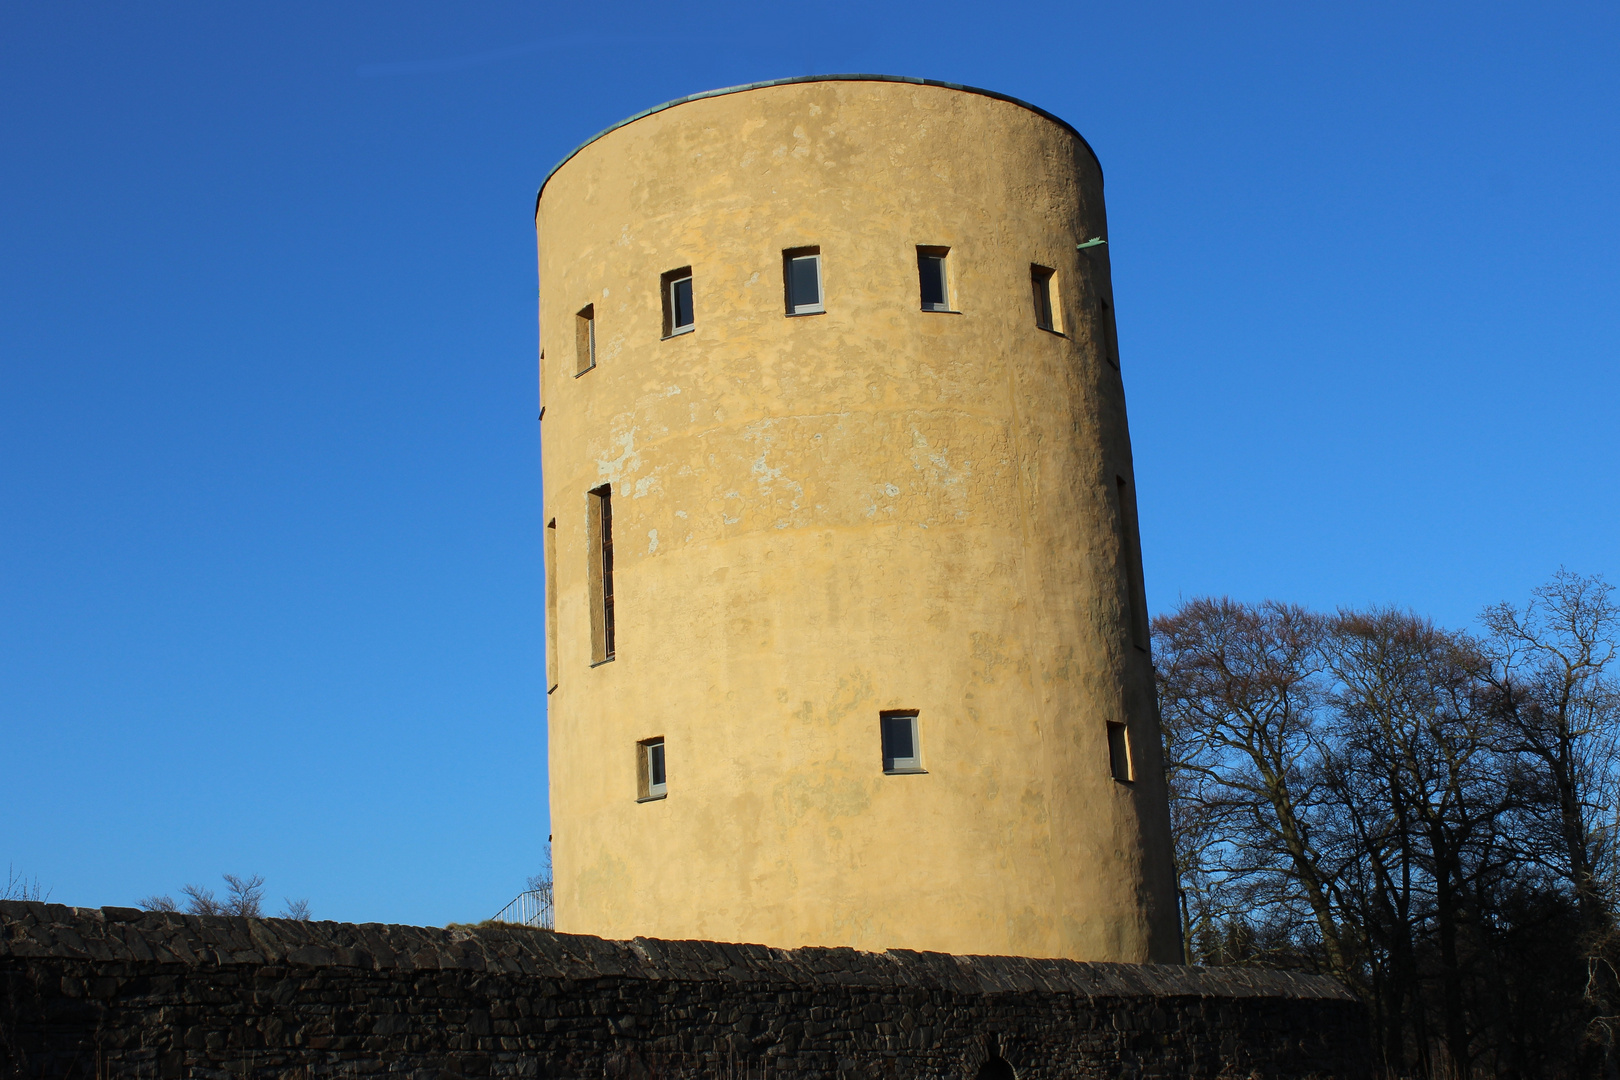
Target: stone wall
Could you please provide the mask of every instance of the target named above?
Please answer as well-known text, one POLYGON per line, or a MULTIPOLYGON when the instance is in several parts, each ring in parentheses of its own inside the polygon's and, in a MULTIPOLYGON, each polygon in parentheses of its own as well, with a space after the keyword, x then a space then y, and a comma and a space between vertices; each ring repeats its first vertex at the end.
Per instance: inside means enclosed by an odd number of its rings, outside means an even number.
POLYGON ((1055 1080, 1060 1077, 1369 1077, 1363 1007, 1327 978, 1277 972, 813 948, 786 950, 698 941, 615 941, 501 925, 448 929, 214 917, 0 901, 0 1077, 311 1077, 400 1072, 418 1080, 458 1077, 769 1080, 775 1077, 973 1080, 1055 1080))

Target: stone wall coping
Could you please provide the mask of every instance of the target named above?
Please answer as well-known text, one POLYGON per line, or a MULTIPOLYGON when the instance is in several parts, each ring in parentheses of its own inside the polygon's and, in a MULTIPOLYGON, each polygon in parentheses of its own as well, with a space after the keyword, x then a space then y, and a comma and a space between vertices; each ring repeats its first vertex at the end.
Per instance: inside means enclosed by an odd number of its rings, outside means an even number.
POLYGON ((1356 1001, 1338 981, 1326 976, 1264 968, 1121 964, 1018 957, 957 955, 899 950, 875 953, 845 948, 809 947, 782 949, 753 944, 638 938, 623 942, 504 923, 434 928, 372 923, 306 922, 282 919, 191 915, 117 907, 85 908, 26 901, 0 901, 0 961, 48 959, 167 964, 193 968, 260 967, 339 967, 398 971, 458 969, 558 980, 625 979, 749 984, 869 986, 874 990, 944 990, 973 995, 1064 994, 1095 998, 1261 998, 1356 1001))

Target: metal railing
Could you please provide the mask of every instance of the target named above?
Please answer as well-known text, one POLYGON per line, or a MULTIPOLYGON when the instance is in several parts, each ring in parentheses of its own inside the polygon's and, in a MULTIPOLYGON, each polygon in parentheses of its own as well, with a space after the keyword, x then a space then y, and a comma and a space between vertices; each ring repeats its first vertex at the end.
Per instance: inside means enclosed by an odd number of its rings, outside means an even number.
POLYGON ((549 930, 554 929, 554 916, 552 892, 548 886, 544 888, 527 890, 519 895, 492 917, 491 921, 519 924, 549 930))

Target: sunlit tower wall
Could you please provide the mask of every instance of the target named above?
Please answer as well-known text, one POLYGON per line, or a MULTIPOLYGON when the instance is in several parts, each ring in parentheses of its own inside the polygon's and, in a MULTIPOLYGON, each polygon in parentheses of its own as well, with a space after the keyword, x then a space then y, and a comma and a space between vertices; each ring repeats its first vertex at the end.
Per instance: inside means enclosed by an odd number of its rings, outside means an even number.
POLYGON ((558 930, 583 933, 1146 962, 1180 959, 1179 927, 1135 511, 1135 483, 1114 328, 1108 254, 1107 235, 1100 164, 1074 128, 1035 107, 994 93, 908 79, 864 77, 789 80, 700 95, 651 110, 598 135, 551 172, 538 199, 550 794, 558 930))

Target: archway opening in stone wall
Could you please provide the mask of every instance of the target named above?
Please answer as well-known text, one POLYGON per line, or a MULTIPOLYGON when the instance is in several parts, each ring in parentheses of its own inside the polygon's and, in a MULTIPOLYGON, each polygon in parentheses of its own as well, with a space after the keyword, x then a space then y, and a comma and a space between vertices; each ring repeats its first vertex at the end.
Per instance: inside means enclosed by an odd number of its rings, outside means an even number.
POLYGON ((1017 1080, 1015 1071, 1008 1061, 998 1055, 992 1055, 981 1066, 976 1075, 975 1080, 1017 1080))

